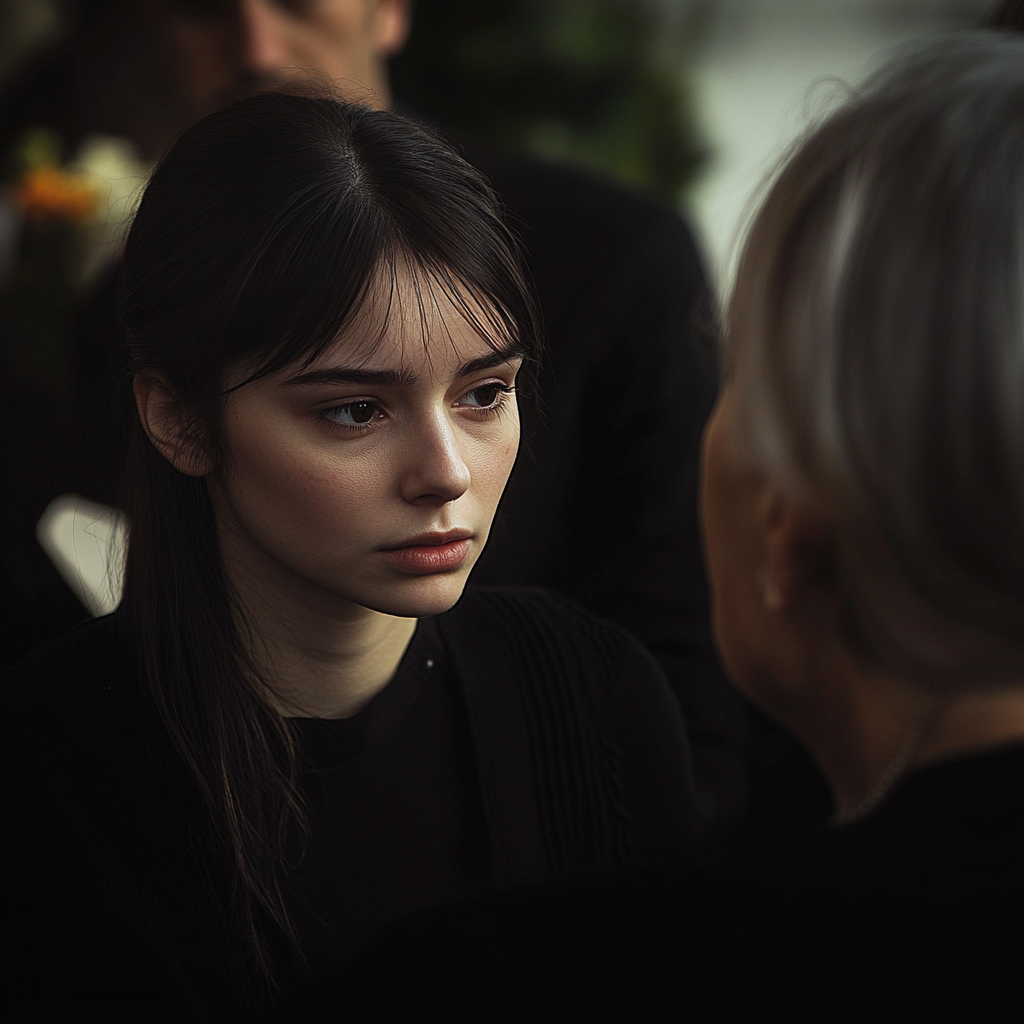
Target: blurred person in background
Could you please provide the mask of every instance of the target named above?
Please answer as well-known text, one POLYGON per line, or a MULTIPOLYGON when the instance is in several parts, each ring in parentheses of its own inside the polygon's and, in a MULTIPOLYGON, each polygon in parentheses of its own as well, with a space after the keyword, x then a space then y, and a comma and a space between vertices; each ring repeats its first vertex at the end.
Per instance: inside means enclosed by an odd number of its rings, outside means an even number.
POLYGON ((831 825, 739 862, 644 873, 469 905, 405 925, 353 963, 317 1006, 343 991, 361 1020, 399 1019, 402 1009, 457 1019, 520 1020, 610 1015, 615 1019, 663 1019, 667 1009, 702 1020, 744 1020, 773 1011, 815 1021, 914 1020, 1015 1021, 1024 1013, 1024 146, 1024 38, 976 31, 900 53, 794 149, 769 191, 745 245, 723 332, 723 389, 703 437, 702 510, 717 642, 734 685, 799 737, 829 780, 836 809, 831 825), (403 979, 382 998, 390 977, 403 979))
MULTIPOLYGON (((699 788, 710 830, 735 820, 743 808, 745 716, 740 702, 727 690, 710 641, 706 590, 696 524, 696 478, 700 432, 715 395, 713 358, 700 324, 709 318, 709 296, 699 255, 687 225, 671 210, 581 171, 528 159, 471 151, 468 157, 490 177, 522 242, 541 305, 548 354, 538 379, 539 410, 524 402, 523 449, 477 574, 478 582, 549 585, 635 633, 659 660, 688 719, 699 788)), ((308 78, 336 81, 350 98, 382 108, 391 105, 387 62, 403 45, 412 25, 412 0, 316 0, 298 5, 277 0, 83 0, 71 48, 10 98, 0 132, 14 123, 54 122, 71 143, 90 129, 130 135, 148 156, 156 156, 181 125, 237 96, 308 78)), ((114 313, 115 269, 80 315, 74 341, 78 470, 66 489, 115 505, 125 444, 113 407, 113 382, 120 371, 114 313)))

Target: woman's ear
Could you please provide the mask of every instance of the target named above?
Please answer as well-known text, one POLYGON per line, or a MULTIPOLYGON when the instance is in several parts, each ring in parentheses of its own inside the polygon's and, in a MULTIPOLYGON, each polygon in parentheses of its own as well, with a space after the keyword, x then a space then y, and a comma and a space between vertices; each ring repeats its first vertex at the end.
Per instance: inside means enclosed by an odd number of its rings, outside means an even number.
POLYGON ((194 412, 184 401, 166 378, 156 372, 142 371, 134 376, 133 389, 138 413, 142 426, 154 447, 181 473, 191 476, 206 476, 212 469, 212 462, 196 434, 194 412))
POLYGON ((810 592, 818 599, 831 584, 834 561, 833 535, 828 522, 770 486, 762 497, 761 511, 766 547, 766 563, 759 572, 757 580, 766 608, 777 611, 792 607, 810 592))

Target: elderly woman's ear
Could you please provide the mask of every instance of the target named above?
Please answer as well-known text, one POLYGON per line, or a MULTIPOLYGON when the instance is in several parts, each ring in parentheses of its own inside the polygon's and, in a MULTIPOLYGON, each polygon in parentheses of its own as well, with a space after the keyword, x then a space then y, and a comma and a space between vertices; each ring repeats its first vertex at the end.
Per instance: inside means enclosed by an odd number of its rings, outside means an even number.
POLYGON ((797 610, 808 600, 819 606, 823 599, 827 599, 834 585, 834 541, 832 531, 824 520, 768 484, 760 500, 759 516, 764 533, 765 564, 758 570, 756 581, 766 608, 772 611, 797 610))
POLYGON ((171 382, 159 373, 144 371, 134 375, 133 390, 140 421, 152 444, 175 469, 187 476, 206 476, 212 469, 212 462, 198 435, 195 410, 182 398, 171 382))

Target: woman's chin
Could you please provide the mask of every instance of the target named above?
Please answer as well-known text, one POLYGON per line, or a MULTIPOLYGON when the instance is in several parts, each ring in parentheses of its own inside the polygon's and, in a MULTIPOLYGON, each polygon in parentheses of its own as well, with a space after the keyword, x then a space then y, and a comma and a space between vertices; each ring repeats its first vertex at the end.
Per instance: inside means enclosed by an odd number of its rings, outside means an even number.
POLYGON ((469 574, 467 570, 461 569, 455 572, 437 573, 426 576, 410 577, 382 590, 363 602, 364 606, 387 615, 408 618, 422 618, 440 614, 452 608, 462 596, 469 574))

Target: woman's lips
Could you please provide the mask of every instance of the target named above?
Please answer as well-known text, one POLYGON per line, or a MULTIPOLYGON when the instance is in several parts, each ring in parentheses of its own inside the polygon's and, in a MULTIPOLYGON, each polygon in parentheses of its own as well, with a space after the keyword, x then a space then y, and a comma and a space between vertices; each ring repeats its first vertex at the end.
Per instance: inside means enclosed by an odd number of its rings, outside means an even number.
POLYGON ((446 535, 439 535, 436 541, 432 538, 415 538, 406 546, 384 550, 382 554, 397 569, 412 574, 426 574, 456 570, 462 565, 469 553, 470 537, 464 534, 456 534, 454 539, 446 539, 446 535))

